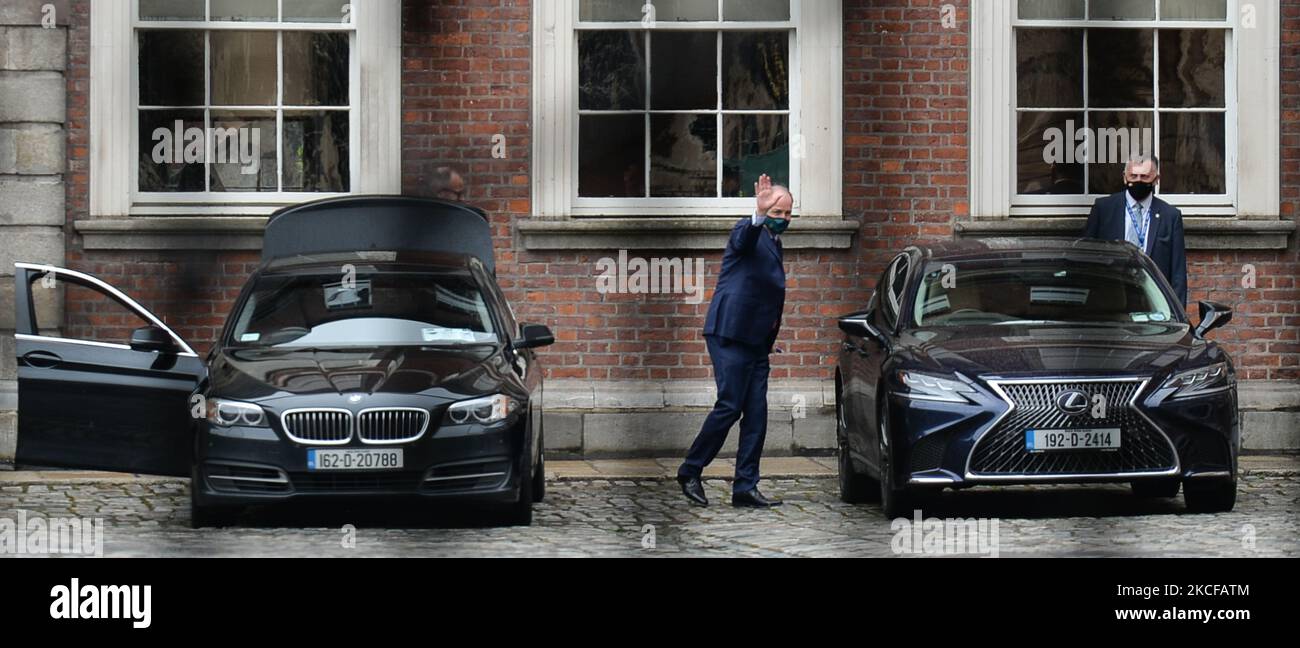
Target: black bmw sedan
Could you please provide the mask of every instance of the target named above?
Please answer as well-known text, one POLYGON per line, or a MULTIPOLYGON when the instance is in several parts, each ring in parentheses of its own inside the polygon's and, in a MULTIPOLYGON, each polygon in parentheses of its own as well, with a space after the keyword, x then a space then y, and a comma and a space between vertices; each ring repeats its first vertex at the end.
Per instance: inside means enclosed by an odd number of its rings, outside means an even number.
POLYGON ((126 295, 94 277, 66 269, 19 263, 17 274, 17 346, 20 399, 17 462, 30 465, 76 467, 192 477, 193 522, 197 526, 228 524, 241 507, 293 499, 339 497, 471 500, 482 503, 516 524, 530 524, 533 503, 541 500, 545 484, 541 369, 532 349, 554 342, 546 326, 518 324, 495 280, 489 226, 483 214, 462 205, 432 200, 390 197, 354 197, 313 202, 276 213, 266 227, 262 264, 248 279, 205 362, 162 321, 126 295), (38 301, 71 289, 99 298, 97 329, 56 331, 57 323, 38 322, 38 301))
POLYGON ((879 498, 887 517, 908 516, 936 491, 981 485, 1098 482, 1128 482, 1137 496, 1174 498, 1182 488, 1189 510, 1226 511, 1234 507, 1239 439, 1236 380, 1231 358, 1205 335, 1231 320, 1229 307, 1202 301, 1199 324, 1193 326, 1166 281, 1149 259, 1130 244, 1086 240, 997 240, 939 243, 905 250, 888 265, 867 308, 838 320, 845 335, 836 373, 840 487, 843 500, 851 502, 879 498))

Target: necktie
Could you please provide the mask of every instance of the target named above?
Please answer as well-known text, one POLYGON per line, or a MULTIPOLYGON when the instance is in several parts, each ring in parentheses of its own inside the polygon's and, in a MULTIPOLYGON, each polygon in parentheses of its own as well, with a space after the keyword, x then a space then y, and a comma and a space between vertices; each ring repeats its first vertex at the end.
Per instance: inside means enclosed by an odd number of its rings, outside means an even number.
POLYGON ((1146 242, 1149 228, 1149 224, 1144 217, 1144 211, 1141 205, 1136 202, 1128 206, 1128 212, 1131 223, 1137 239, 1135 243, 1142 251, 1146 252, 1146 242))

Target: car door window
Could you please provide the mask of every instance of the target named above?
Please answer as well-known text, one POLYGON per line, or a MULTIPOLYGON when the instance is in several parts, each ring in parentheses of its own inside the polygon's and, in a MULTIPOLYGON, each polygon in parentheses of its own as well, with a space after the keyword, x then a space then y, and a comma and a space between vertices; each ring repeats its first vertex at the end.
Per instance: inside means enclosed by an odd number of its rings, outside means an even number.
POLYGON ((41 335, 76 341, 128 346, 134 330, 155 325, 152 321, 104 288, 89 281, 59 272, 49 272, 32 278, 29 291, 36 306, 33 313, 34 328, 41 335), (56 316, 58 304, 63 304, 66 312, 62 322, 56 316))

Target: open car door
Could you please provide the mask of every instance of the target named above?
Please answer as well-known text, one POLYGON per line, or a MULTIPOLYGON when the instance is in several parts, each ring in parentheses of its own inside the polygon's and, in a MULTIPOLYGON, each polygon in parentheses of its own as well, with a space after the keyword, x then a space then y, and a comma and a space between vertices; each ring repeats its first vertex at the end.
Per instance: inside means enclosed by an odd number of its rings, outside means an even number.
POLYGON ((190 398, 206 375, 203 361, 164 323, 120 291, 92 276, 62 268, 18 263, 15 271, 16 346, 19 399, 16 461, 21 465, 66 467, 179 476, 189 476, 194 442, 190 398), (38 321, 38 314, 50 318, 59 303, 78 310, 68 326, 61 321, 38 321))

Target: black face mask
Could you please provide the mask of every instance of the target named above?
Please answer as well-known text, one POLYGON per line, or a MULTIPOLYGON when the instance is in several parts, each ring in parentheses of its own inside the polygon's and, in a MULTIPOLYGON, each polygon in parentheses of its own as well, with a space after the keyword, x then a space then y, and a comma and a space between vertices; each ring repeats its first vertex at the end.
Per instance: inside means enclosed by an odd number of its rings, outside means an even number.
POLYGON ((1138 202, 1142 202, 1154 192, 1154 184, 1146 182, 1132 182, 1127 185, 1129 194, 1138 202))

